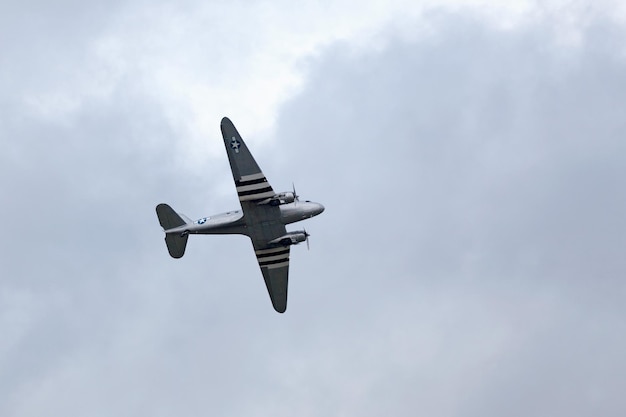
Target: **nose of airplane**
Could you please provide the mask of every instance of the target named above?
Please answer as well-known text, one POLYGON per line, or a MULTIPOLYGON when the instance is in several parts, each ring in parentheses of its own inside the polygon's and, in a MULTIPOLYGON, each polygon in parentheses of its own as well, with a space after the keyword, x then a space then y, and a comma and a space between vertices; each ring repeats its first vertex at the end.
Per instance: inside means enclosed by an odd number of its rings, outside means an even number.
POLYGON ((317 203, 316 215, 322 213, 325 209, 325 207, 321 204, 317 203))

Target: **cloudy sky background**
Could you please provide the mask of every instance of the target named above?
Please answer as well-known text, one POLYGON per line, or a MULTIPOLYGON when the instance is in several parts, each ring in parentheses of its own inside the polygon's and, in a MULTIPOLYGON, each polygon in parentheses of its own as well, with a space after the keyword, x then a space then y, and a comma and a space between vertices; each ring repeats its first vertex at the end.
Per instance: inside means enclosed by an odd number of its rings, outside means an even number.
POLYGON ((301 2, 189 2, 25 2, 0 5, 0 188, 4 238, 0 240, 0 416, 294 416, 469 416, 624 415, 626 376, 626 237, 626 120, 626 6, 620 1, 471 1, 301 2), (192 237, 183 260, 169 258, 153 207, 164 201, 193 219, 239 207, 218 125, 223 115, 232 118, 275 188, 288 190, 294 181, 302 197, 324 203, 327 212, 302 224, 311 234, 311 250, 293 248, 288 310, 283 316, 273 311, 248 239, 240 236, 192 237))

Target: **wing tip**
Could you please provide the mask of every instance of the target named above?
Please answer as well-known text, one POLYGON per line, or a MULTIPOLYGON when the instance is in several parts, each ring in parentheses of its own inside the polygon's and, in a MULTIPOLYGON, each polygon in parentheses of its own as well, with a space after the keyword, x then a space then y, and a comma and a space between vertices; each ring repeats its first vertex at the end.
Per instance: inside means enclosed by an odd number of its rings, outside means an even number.
POLYGON ((279 306, 275 305, 273 306, 275 310, 275 311, 281 314, 285 313, 286 309, 286 305, 282 306, 279 306))
POLYGON ((270 300, 271 298, 272 305, 275 311, 282 314, 286 312, 287 306, 287 298, 285 293, 284 297, 272 297, 270 294, 270 300))

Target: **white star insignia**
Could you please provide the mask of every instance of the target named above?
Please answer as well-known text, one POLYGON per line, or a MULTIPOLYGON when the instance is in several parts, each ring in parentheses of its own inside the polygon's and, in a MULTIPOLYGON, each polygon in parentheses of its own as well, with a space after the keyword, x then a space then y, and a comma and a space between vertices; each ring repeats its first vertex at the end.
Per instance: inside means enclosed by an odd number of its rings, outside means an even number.
POLYGON ((240 143, 235 137, 232 137, 230 145, 231 145, 231 148, 236 152, 234 153, 239 153, 240 143))

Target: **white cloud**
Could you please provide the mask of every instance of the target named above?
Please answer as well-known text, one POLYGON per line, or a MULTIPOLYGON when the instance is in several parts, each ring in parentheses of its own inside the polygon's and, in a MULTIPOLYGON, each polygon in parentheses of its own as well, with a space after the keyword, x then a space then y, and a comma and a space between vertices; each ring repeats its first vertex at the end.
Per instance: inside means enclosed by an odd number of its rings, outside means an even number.
POLYGON ((340 41, 353 46, 355 51, 381 47, 399 34, 405 39, 416 40, 437 30, 432 21, 433 11, 471 14, 487 25, 510 28, 550 21, 563 42, 577 42, 588 21, 599 15, 624 16, 624 7, 617 2, 524 1, 496 2, 483 0, 413 1, 396 1, 354 3, 350 1, 289 3, 245 2, 211 2, 200 4, 190 1, 176 4, 135 2, 113 5, 96 16, 83 11, 74 19, 97 22, 91 32, 88 24, 73 24, 63 31, 62 14, 58 11, 51 20, 49 12, 32 10, 51 30, 48 48, 60 49, 59 53, 49 54, 44 64, 50 73, 27 89, 24 99, 33 111, 48 119, 69 120, 85 100, 110 96, 117 89, 133 89, 157 100, 168 116, 169 122, 184 140, 181 152, 193 160, 196 155, 183 149, 199 149, 217 156, 221 151, 215 126, 223 115, 230 115, 255 139, 266 140, 271 137, 278 106, 299 92, 304 83, 306 63, 334 42, 340 41), (71 66, 59 65, 67 59, 73 60, 71 66), (68 43, 67 30, 74 35, 68 43))
POLYGON ((0 376, 0 415, 13 417, 45 414, 82 415, 381 415, 503 415, 514 405, 521 415, 621 415, 625 405, 616 387, 624 386, 623 287, 624 264, 623 121, 624 63, 616 52, 623 46, 617 3, 451 2, 444 3, 307 3, 301 6, 239 3, 118 4, 94 14, 73 5, 41 11, 45 36, 25 16, 9 27, 25 41, 3 53, 0 174, 4 239, 0 243, 0 376), (285 316, 273 312, 249 243, 244 237, 193 238, 183 260, 169 259, 153 207, 162 200, 193 217, 231 208, 237 201, 219 136, 219 117, 231 115, 276 188, 295 182, 301 194, 326 204, 327 212, 305 225, 312 236, 312 250, 293 249, 289 308, 285 316), (563 42, 558 22, 564 8, 570 11, 563 27, 583 31, 582 42, 563 42))

